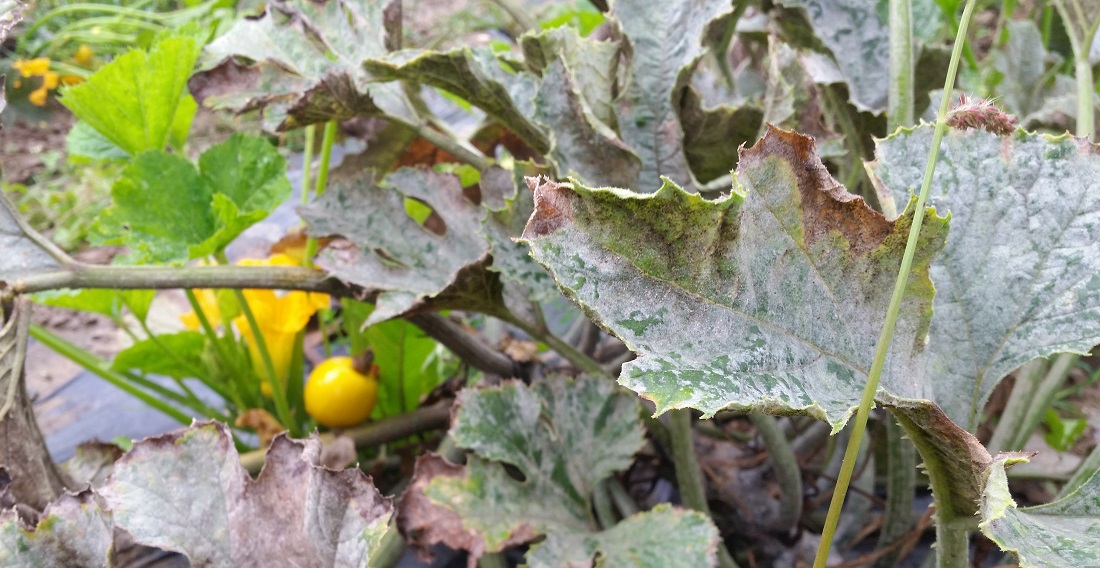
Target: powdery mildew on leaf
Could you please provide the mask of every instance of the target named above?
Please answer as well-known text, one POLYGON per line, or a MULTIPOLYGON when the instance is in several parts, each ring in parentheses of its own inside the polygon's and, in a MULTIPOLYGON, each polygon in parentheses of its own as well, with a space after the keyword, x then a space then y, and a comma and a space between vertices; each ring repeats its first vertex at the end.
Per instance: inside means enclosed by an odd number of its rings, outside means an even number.
MULTIPOLYGON (((387 176, 384 185, 377 184, 369 172, 351 182, 335 182, 320 199, 299 209, 312 237, 340 236, 347 240, 332 245, 320 254, 318 264, 333 276, 378 293, 375 310, 367 321, 366 326, 401 315, 430 301, 471 290, 499 296, 499 283, 490 282, 484 268, 489 260, 490 243, 480 236, 483 209, 466 200, 457 176, 416 169, 401 169, 387 176), (432 209, 445 227, 442 235, 423 227, 406 213, 405 198, 418 200, 432 209)), ((473 310, 489 310, 493 298, 471 297, 464 298, 456 307, 473 310)))
POLYGON ((258 479, 252 480, 244 470, 225 426, 210 422, 139 442, 117 464, 101 492, 117 523, 139 543, 185 554, 195 566, 364 566, 379 545, 392 513, 392 505, 375 489, 369 478, 357 469, 334 471, 320 465, 321 443, 316 436, 297 442, 280 435, 273 441, 258 479))
POLYGON ((412 484, 402 500, 399 522, 402 532, 420 549, 440 542, 470 551, 472 564, 482 554, 547 536, 529 551, 526 562, 532 567, 589 566, 597 552, 609 566, 707 566, 715 563, 717 533, 711 521, 698 513, 663 507, 633 516, 610 530, 597 532, 590 523, 591 493, 596 484, 612 473, 627 468, 643 442, 637 401, 601 378, 581 378, 575 382, 553 376, 530 387, 512 381, 500 387, 460 393, 451 433, 458 445, 474 450, 465 467, 453 465, 434 455, 419 458, 412 484), (510 464, 523 473, 524 481, 518 481, 495 461, 510 464))
POLYGON ((385 21, 388 2, 357 0, 288 0, 268 3, 266 11, 259 19, 241 19, 227 33, 206 46, 203 53, 202 70, 190 79, 189 87, 197 100, 211 108, 232 110, 237 113, 263 108, 265 128, 282 131, 314 123, 383 113, 399 119, 411 119, 411 111, 398 83, 377 83, 362 65, 368 58, 383 57, 387 53, 385 21))
MULTIPOLYGON (((1080 139, 1020 133, 1005 138, 978 131, 950 131, 944 139, 929 200, 936 208, 950 213, 954 230, 931 272, 937 290, 927 366, 919 373, 932 390, 929 394, 955 422, 972 431, 977 425, 983 405, 997 383, 1008 373, 1031 359, 1061 352, 1086 353, 1100 341, 1100 160, 1095 147, 1080 139)), ((909 199, 911 188, 920 187, 924 163, 912 157, 927 155, 933 128, 924 125, 881 141, 871 171, 883 195, 900 203, 909 199)))
POLYGON ((4 288, 5 284, 10 285, 21 278, 58 269, 60 265, 56 257, 29 236, 34 234, 40 242, 45 239, 25 225, 14 206, 5 195, 0 195, 0 250, 5 251, 0 257, 0 289, 4 288))
MULTIPOLYGON (((659 193, 645 196, 619 189, 595 189, 544 181, 536 188, 536 210, 523 234, 537 260, 549 268, 562 290, 608 330, 622 339, 640 358, 625 365, 619 382, 655 402, 658 412, 690 406, 711 414, 725 408, 755 409, 773 413, 806 413, 825 420, 838 430, 858 404, 904 248, 911 216, 890 222, 851 195, 831 177, 816 156, 812 139, 771 127, 763 140, 741 153, 734 195, 714 202, 686 192, 667 180, 659 193)), ((930 215, 924 228, 882 380, 883 389, 907 400, 928 398, 912 373, 921 368, 933 292, 927 271, 932 256, 943 246, 947 220, 930 215)))
POLYGON ((694 180, 683 149, 684 132, 674 108, 674 94, 687 82, 696 63, 706 52, 703 43, 704 31, 711 22, 732 12, 732 3, 719 0, 673 0, 655 3, 642 0, 619 0, 613 4, 611 14, 629 40, 629 82, 618 102, 617 119, 622 139, 641 159, 642 168, 635 188, 642 193, 652 191, 652 184, 662 175, 685 187, 692 187, 694 180))
POLYGON ((101 508, 92 490, 85 490, 75 494, 65 493, 57 500, 46 507, 35 526, 26 526, 14 508, 8 509, 0 514, 0 565, 10 568, 53 566, 77 567, 106 566, 112 542, 112 529, 111 516, 101 508))
POLYGON ((1100 476, 1095 475, 1077 490, 1059 501, 1035 507, 1018 508, 1009 491, 1005 468, 1027 459, 1026 454, 1002 453, 989 467, 981 504, 980 530, 1004 550, 1015 552, 1022 568, 1084 567, 1100 565, 1100 476))

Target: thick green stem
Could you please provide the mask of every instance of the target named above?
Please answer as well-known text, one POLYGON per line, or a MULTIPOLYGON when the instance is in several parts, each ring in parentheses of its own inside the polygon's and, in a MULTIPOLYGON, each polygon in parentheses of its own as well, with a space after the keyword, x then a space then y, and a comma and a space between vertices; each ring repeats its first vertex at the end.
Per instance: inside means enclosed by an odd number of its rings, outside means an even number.
MULTIPOLYGON (((335 141, 338 125, 336 121, 326 123, 323 135, 320 160, 314 197, 319 198, 324 192, 327 185, 332 149, 335 141)), ((317 252, 317 240, 312 237, 307 238, 304 260, 307 265, 312 266, 312 260, 317 252)), ((307 186, 303 182, 303 202, 307 191, 307 186)))
POLYGON ((285 378, 277 375, 270 352, 259 325, 250 306, 241 290, 234 290, 235 297, 251 331, 252 339, 260 353, 266 375, 271 383, 272 398, 275 404, 277 419, 289 430, 292 437, 297 437, 301 435, 299 427, 290 410, 287 399, 286 384, 285 378))
POLYGON ((937 511, 936 526, 936 542, 935 547, 937 568, 966 568, 970 566, 969 555, 969 534, 972 527, 971 523, 961 522, 950 522, 939 516, 939 511, 937 511))
POLYGON ((940 146, 947 129, 946 117, 963 47, 966 43, 967 29, 977 0, 967 0, 953 50, 923 180, 897 280, 888 308, 884 324, 879 338, 865 388, 854 420, 852 434, 845 452, 844 462, 833 494, 820 545, 815 559, 814 568, 825 568, 845 497, 856 463, 857 456, 882 373, 915 254, 940 146))
POLYGON ((404 539, 400 534, 395 524, 391 520, 391 525, 382 539, 377 549, 372 552, 370 559, 368 563, 368 568, 393 568, 398 564, 403 556, 406 549, 406 545, 404 539))
POLYGON ((570 362, 580 370, 597 375, 610 376, 599 363, 576 348, 552 334, 509 313, 497 316, 504 321, 519 328, 536 339, 545 343, 570 362))
POLYGON ((910 0, 890 0, 889 5, 889 62, 890 84, 889 82, 887 119, 889 132, 895 131, 898 127, 912 125, 914 108, 913 100, 914 92, 913 50, 910 0))
POLYGON ((1006 451, 1017 451, 1022 450, 1028 439, 1041 422, 1044 414, 1076 363, 1078 356, 1071 354, 1062 354, 1049 364, 1042 360, 1035 360, 1024 365, 1017 373, 1016 381, 1007 405, 1001 413, 999 422, 987 447, 991 454, 1006 451))
POLYGON ((1088 55, 1088 51, 1086 48, 1084 52, 1076 54, 1076 64, 1075 77, 1077 88, 1077 102, 1076 135, 1092 139, 1095 135, 1094 130, 1094 89, 1092 68, 1088 55))
MULTIPOLYGON (((258 289, 281 289, 320 292, 348 297, 350 290, 323 272, 303 267, 283 266, 144 266, 88 265, 76 263, 68 263, 55 270, 8 282, 7 285, 14 295, 66 288, 149 289, 212 288, 235 289, 253 288, 258 289)), ((0 291, 5 291, 4 282, 0 280, 0 291)))
MULTIPOLYGON (((684 505, 708 516, 711 515, 705 492, 703 476, 695 454, 691 425, 692 417, 690 409, 679 409, 669 412, 669 417, 671 436, 671 446, 678 485, 684 505)), ((724 568, 736 568, 736 564, 723 544, 718 551, 719 567, 724 568)))
POLYGON ((758 413, 749 413, 749 417, 767 448, 780 490, 780 515, 774 528, 778 531, 791 531, 796 528, 802 516, 803 502, 803 486, 800 466, 788 440, 774 417, 758 413))
MULTIPOLYGON (((913 443, 904 437, 904 431, 891 415, 886 415, 884 421, 886 436, 886 454, 887 496, 885 518, 878 542, 878 547, 883 548, 893 543, 911 530, 913 523, 914 490, 917 470, 916 449, 913 443)), ((890 568, 895 566, 901 549, 896 548, 875 562, 874 568, 890 568)))

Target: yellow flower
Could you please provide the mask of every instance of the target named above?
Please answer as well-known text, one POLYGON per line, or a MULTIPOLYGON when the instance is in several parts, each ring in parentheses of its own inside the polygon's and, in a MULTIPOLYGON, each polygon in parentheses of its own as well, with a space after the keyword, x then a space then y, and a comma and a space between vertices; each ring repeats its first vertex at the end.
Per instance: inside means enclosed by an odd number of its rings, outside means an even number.
POLYGON ((86 66, 92 63, 94 56, 94 52, 90 46, 81 44, 73 56, 74 61, 83 66, 86 66))
POLYGON ((57 88, 59 84, 60 77, 58 73, 54 72, 46 72, 43 76, 43 87, 48 90, 52 90, 57 88))
MULTIPOLYGON (((195 295, 201 310, 203 314, 215 329, 221 323, 221 314, 215 291, 207 289, 196 289, 192 291, 195 295)), ((192 311, 179 316, 182 323, 189 329, 197 331, 201 328, 201 323, 197 314, 192 311)))
POLYGON ((48 94, 48 90, 44 85, 31 93, 28 97, 29 101, 36 106, 43 107, 46 103, 48 94))
POLYGON ((12 64, 15 69, 19 70, 22 77, 27 78, 34 76, 43 76, 48 72, 50 64, 50 58, 34 58, 36 59, 26 60, 21 59, 17 60, 12 64))
POLYGON ((60 78, 61 83, 65 85, 70 86, 78 84, 83 82, 84 78, 78 75, 62 75, 60 78))
MULTIPOLYGON (((279 292, 272 290, 246 289, 243 294, 253 315, 272 362, 279 384, 285 383, 295 351, 297 334, 305 328, 311 318, 317 311, 330 306, 330 297, 326 294, 299 291, 279 292)), ((234 319, 235 325, 248 346, 253 365, 266 384, 265 393, 270 390, 271 377, 268 372, 246 316, 242 315, 234 319)), ((285 254, 276 254, 265 260, 242 260, 237 264, 247 266, 297 266, 299 261, 285 254)))

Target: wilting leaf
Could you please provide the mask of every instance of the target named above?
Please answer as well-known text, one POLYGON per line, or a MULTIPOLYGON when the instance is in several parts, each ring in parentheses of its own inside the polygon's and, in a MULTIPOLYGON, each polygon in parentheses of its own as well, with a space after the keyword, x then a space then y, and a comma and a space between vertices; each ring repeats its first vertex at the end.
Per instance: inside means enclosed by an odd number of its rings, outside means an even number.
POLYGON ((130 260, 152 262, 178 262, 219 252, 248 227, 263 218, 291 194, 285 161, 275 148, 262 139, 236 133, 226 141, 205 151, 200 158, 198 168, 185 158, 160 151, 146 152, 133 159, 112 188, 113 205, 103 212, 96 226, 97 236, 101 242, 130 245, 130 260))
POLYGON ((14 508, 0 513, 0 565, 12 568, 59 566, 84 567, 108 565, 108 556, 112 541, 112 526, 110 514, 102 511, 96 497, 90 489, 76 494, 65 493, 43 511, 35 527, 25 527, 14 508))
POLYGON ((575 177, 595 185, 623 185, 633 183, 637 178, 642 165, 639 159, 605 123, 596 118, 580 95, 576 79, 571 69, 560 60, 556 60, 545 69, 536 102, 536 120, 545 125, 552 141, 549 157, 556 163, 558 175, 575 177))
POLYGON ((16 0, 2 0, 0 3, 0 42, 4 42, 12 28, 22 20, 22 13, 25 6, 23 3, 16 0))
POLYGON ((313 236, 342 236, 346 241, 334 243, 321 253, 317 264, 336 277, 379 293, 375 310, 367 321, 367 325, 387 320, 434 301, 436 306, 457 295, 456 307, 473 310, 490 310, 499 296, 499 285, 488 281, 483 265, 488 263, 489 245, 479 234, 483 209, 467 201, 457 176, 416 169, 401 169, 387 176, 384 185, 377 184, 369 173, 351 181, 333 184, 321 198, 299 210, 313 236), (406 213, 405 201, 409 197, 432 209, 442 224, 442 235, 427 228, 406 213), (472 296, 461 296, 471 290, 472 296))
POLYGON ((403 501, 399 521, 403 532, 422 548, 438 542, 468 550, 475 557, 545 535, 547 539, 530 550, 526 561, 532 566, 588 565, 598 553, 609 566, 697 566, 714 565, 716 530, 704 516, 663 507, 636 516, 605 532, 596 532, 590 521, 591 494, 596 484, 614 472, 628 467, 643 441, 638 404, 630 395, 615 392, 614 385, 602 379, 584 378, 574 381, 555 376, 529 387, 512 381, 499 388, 462 391, 451 434, 458 445, 474 451, 465 467, 453 466, 435 455, 420 458, 413 482, 403 501), (518 481, 496 461, 512 465, 524 476, 518 481), (665 541, 664 552, 652 558, 639 552, 653 550, 665 541), (674 533, 679 542, 669 546, 666 539, 674 533))
POLYGON ((15 207, 4 194, 0 193, 0 251, 4 251, 0 258, 0 289, 6 283, 12 283, 20 279, 36 274, 54 271, 60 267, 59 258, 64 258, 64 254, 50 245, 42 246, 47 240, 24 223, 15 207))
POLYGON ((642 168, 636 190, 642 192, 653 191, 660 176, 667 176, 683 187, 692 188, 694 183, 683 148, 684 133, 675 110, 674 98, 689 78, 695 64, 705 52, 702 33, 711 22, 732 11, 732 3, 719 0, 672 0, 655 4, 641 0, 619 0, 612 5, 612 13, 630 42, 629 81, 618 105, 618 124, 623 141, 641 158, 642 168))
MULTIPOLYGON (((1061 352, 1088 353, 1100 340, 1100 161, 1095 147, 1080 139, 1019 133, 1004 138, 981 131, 950 131, 944 139, 929 202, 951 215, 954 231, 931 269, 936 290, 927 369, 918 373, 931 390, 927 397, 937 402, 953 420, 971 431, 980 422, 983 405, 996 384, 1007 374, 1029 360, 1061 352)), ((927 155, 934 129, 927 126, 901 132, 879 144, 876 161, 870 169, 881 192, 900 202, 908 201, 911 190, 920 186, 924 164, 913 156, 927 155)))
POLYGON ((165 149, 171 140, 174 128, 178 128, 177 123, 184 122, 189 125, 195 109, 194 103, 185 104, 185 85, 197 58, 199 49, 194 40, 186 37, 171 37, 158 43, 147 53, 139 48, 128 52, 101 68, 84 82, 62 90, 61 103, 113 144, 133 156, 148 151, 165 149), (177 116, 181 108, 190 111, 189 116, 177 116))
MULTIPOLYGON (((816 156, 812 139, 770 127, 764 139, 741 154, 733 195, 713 202, 685 192, 670 181, 655 195, 640 195, 622 190, 598 190, 543 181, 536 191, 536 211, 523 234, 537 260, 548 267, 566 294, 640 356, 625 366, 619 382, 655 402, 658 412, 691 406, 710 414, 727 407, 785 414, 800 412, 822 418, 838 430, 858 404, 901 259, 911 217, 888 221, 834 181, 816 156)), ((924 228, 882 380, 883 389, 908 399, 923 399, 923 386, 912 379, 920 369, 934 292, 926 270, 946 236, 946 220, 931 214, 924 228)))
POLYGON ((252 480, 241 466, 238 455, 224 426, 208 423, 142 441, 115 464, 115 469, 101 493, 114 515, 115 525, 131 534, 138 543, 184 554, 195 566, 283 566, 364 566, 378 547, 392 513, 392 507, 360 470, 331 471, 319 465, 321 443, 316 436, 304 441, 292 441, 281 435, 273 441, 258 479, 252 480))
POLYGON ((533 100, 538 87, 536 78, 502 67, 507 64, 500 60, 488 49, 460 48, 449 52, 411 51, 397 52, 386 57, 365 62, 365 67, 379 80, 414 80, 445 90, 476 106, 514 132, 529 145, 542 153, 550 145, 544 131, 529 120, 533 113, 533 100))
POLYGON ((734 107, 727 105, 721 105, 715 108, 704 108, 702 99, 693 88, 687 88, 684 94, 681 111, 681 119, 685 130, 684 149, 687 159, 696 178, 703 184, 729 175, 736 165, 741 145, 755 141, 763 123, 763 112, 751 106, 734 107))
POLYGON ((884 110, 887 102, 889 56, 889 36, 885 21, 876 9, 876 0, 779 0, 780 4, 787 7, 804 9, 817 37, 829 49, 849 86, 851 100, 859 110, 877 112, 884 110))
POLYGON ((377 83, 363 67, 363 61, 386 55, 384 13, 388 2, 366 2, 351 0, 288 0, 268 3, 267 10, 259 19, 241 19, 228 32, 207 46, 203 53, 203 69, 190 80, 189 87, 197 99, 208 107, 241 112, 263 108, 266 128, 282 131, 329 120, 384 114, 409 120, 411 111, 398 83, 377 83))
POLYGON ((525 224, 534 209, 532 189, 525 185, 518 190, 508 171, 492 170, 483 177, 481 184, 484 189, 490 183, 508 188, 503 193, 505 205, 495 210, 490 207, 483 222, 482 235, 490 243, 493 262, 491 270, 499 272, 506 288, 513 287, 524 298, 538 302, 543 302, 560 296, 549 273, 531 257, 527 246, 513 240, 521 235, 525 224))
POLYGON ((1006 467, 1028 460, 1023 454, 1005 453, 999 455, 987 470, 985 487, 982 496, 980 530, 1004 550, 1015 552, 1022 568, 1044 568, 1100 565, 1100 475, 1094 475, 1078 489, 1062 499, 1046 505, 1018 509, 1009 492, 1006 467))
POLYGON ((544 74, 547 68, 556 61, 561 61, 570 71, 582 100, 595 118, 612 128, 616 126, 615 112, 612 102, 621 47, 618 42, 596 40, 579 36, 577 28, 566 26, 523 36, 521 42, 527 66, 540 74, 544 74))

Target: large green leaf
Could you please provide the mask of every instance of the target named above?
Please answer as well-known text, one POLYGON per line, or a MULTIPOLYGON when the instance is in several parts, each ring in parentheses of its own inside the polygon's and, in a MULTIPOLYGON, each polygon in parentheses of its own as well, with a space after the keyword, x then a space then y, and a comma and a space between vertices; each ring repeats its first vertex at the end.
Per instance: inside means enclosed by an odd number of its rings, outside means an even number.
MULTIPOLYGON (((741 153, 733 194, 713 202, 685 192, 670 181, 655 195, 641 195, 623 190, 598 190, 544 181, 536 188, 536 211, 523 234, 536 258, 550 269, 564 293, 640 356, 624 367, 620 382, 656 404, 657 412, 692 406, 710 415, 724 408, 752 409, 772 413, 805 413, 823 419, 838 430, 858 404, 905 245, 911 215, 890 222, 842 189, 817 158, 812 139, 770 127, 762 141, 741 153)), ((924 228, 882 380, 883 389, 906 399, 927 399, 913 374, 920 370, 934 293, 927 268, 946 237, 947 221, 931 214, 924 228)))
POLYGON ((1004 550, 1015 552, 1021 568, 1051 568, 1100 566, 1100 476, 1094 475, 1079 488, 1061 500, 1036 507, 1018 508, 1009 491, 1006 467, 1028 459, 1021 454, 1007 453, 999 455, 986 472, 986 484, 982 496, 980 530, 1004 550))
MULTIPOLYGON (((1100 163, 1096 147, 1081 139, 1021 133, 1002 137, 980 131, 950 131, 944 139, 929 202, 951 215, 954 230, 941 256, 931 266, 936 289, 927 368, 915 374, 929 387, 928 398, 937 402, 951 418, 964 427, 973 430, 981 419, 982 408, 993 388, 1005 375, 1029 360, 1061 352, 1086 353, 1100 341, 1100 163)), ((871 172, 884 197, 902 202, 909 200, 911 188, 920 187, 924 164, 913 156, 927 156, 934 128, 926 126, 900 132, 880 143, 871 172)))
POLYGON ((192 38, 185 37, 171 37, 157 43, 148 53, 139 49, 128 52, 101 68, 85 82, 63 89, 60 102, 116 146, 133 156, 152 150, 163 150, 172 141, 173 131, 181 121, 189 126, 196 107, 193 103, 184 102, 191 96, 185 93, 186 82, 198 56, 199 47, 192 38), (177 116, 182 109, 185 115, 177 116))
POLYGON ((533 114, 534 97, 538 87, 536 77, 505 68, 506 63, 498 59, 490 49, 460 48, 449 52, 411 51, 396 52, 387 57, 365 62, 365 67, 379 80, 409 80, 418 81, 450 92, 480 108, 513 132, 539 152, 545 152, 550 145, 546 133, 529 119, 533 114))
POLYGON ((268 451, 262 473, 253 481, 242 465, 225 426, 208 423, 142 441, 116 463, 112 474, 100 492, 113 514, 116 526, 130 534, 138 543, 184 554, 194 566, 365 566, 371 555, 377 550, 392 513, 392 507, 360 470, 332 471, 319 464, 321 442, 316 436, 304 441, 292 441, 283 436, 276 437, 268 451))
POLYGON ((850 98, 859 110, 878 112, 885 110, 889 80, 889 36, 885 21, 878 12, 875 0, 779 0, 779 4, 787 7, 804 9, 817 37, 832 53, 838 67, 850 87, 850 98))
POLYGON ((268 3, 266 12, 260 18, 239 20, 228 32, 207 46, 203 53, 202 69, 188 83, 196 98, 208 107, 239 112, 263 108, 265 128, 281 131, 330 120, 384 114, 409 120, 412 112, 398 83, 377 83, 363 66, 364 61, 386 55, 386 11, 389 3, 363 0, 288 0, 268 3))
POLYGON ((474 557, 546 535, 546 539, 528 552, 527 561, 530 567, 588 565, 597 553, 608 566, 713 566, 717 532, 703 515, 663 507, 626 519, 620 525, 600 533, 594 528, 590 513, 592 492, 596 484, 611 474, 627 467, 643 442, 637 401, 604 379, 582 378, 575 382, 553 376, 530 387, 512 381, 501 387, 461 393, 451 432, 457 445, 474 450, 465 467, 454 466, 435 456, 421 457, 411 486, 402 503, 399 524, 419 547, 439 542, 470 551, 474 557), (496 461, 512 465, 524 476, 519 482, 496 461))
POLYGON ((479 235, 483 210, 465 198, 457 176, 419 169, 401 169, 387 176, 384 184, 377 184, 369 172, 351 181, 334 183, 321 198, 299 209, 312 236, 340 236, 347 240, 334 243, 321 253, 317 264, 338 278, 377 292, 376 309, 367 321, 369 325, 395 317, 429 304, 475 310, 492 310, 499 300, 499 282, 494 283, 483 267, 489 262, 489 243, 479 235), (415 200, 433 209, 442 225, 442 234, 429 230, 406 213, 405 199, 415 200))
POLYGON ((151 262, 177 262, 200 257, 220 251, 249 226, 264 218, 290 194, 290 185, 285 175, 286 163, 278 151, 265 140, 236 133, 226 141, 207 150, 200 158, 198 168, 185 158, 161 151, 146 152, 133 159, 112 188, 113 205, 103 212, 96 226, 97 238, 104 242, 130 245, 129 260, 151 262))
POLYGON ((108 556, 112 541, 112 526, 110 514, 102 511, 92 490, 85 490, 75 494, 65 493, 43 511, 34 527, 25 526, 15 507, 0 513, 0 565, 11 568, 33 568, 57 566, 87 567, 108 565, 108 556))
POLYGON ((694 182, 683 148, 684 132, 676 111, 680 88, 687 82, 696 63, 706 51, 703 42, 704 31, 711 22, 732 12, 732 3, 720 0, 676 0, 654 3, 643 0, 619 0, 612 5, 612 15, 619 23, 630 44, 629 73, 630 80, 618 102, 618 122, 621 138, 641 158, 642 170, 635 189, 642 192, 652 192, 660 175, 668 177, 683 187, 693 188, 694 182))

